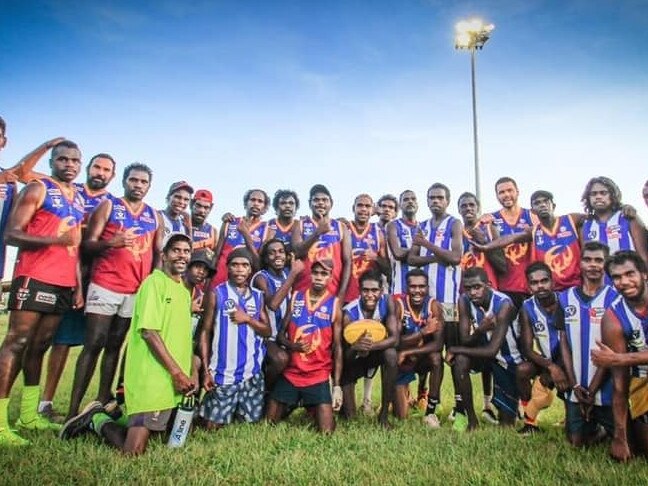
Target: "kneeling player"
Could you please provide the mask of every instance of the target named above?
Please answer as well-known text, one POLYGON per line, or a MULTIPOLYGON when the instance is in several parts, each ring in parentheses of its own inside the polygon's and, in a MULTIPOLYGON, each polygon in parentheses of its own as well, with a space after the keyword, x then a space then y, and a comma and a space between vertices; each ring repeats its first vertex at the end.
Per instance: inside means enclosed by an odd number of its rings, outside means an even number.
POLYGON ((428 396, 424 422, 431 428, 440 428, 440 422, 436 414, 436 407, 439 403, 443 364, 441 354, 444 341, 444 321, 441 306, 429 296, 428 276, 422 269, 413 269, 408 272, 406 278, 406 295, 398 296, 397 305, 397 317, 401 325, 401 335, 398 350, 399 374, 397 380, 397 389, 395 413, 398 418, 407 418, 409 407, 409 383, 415 379, 415 373, 430 373, 430 392, 428 396))
POLYGON ((311 281, 310 287, 305 291, 299 291, 294 294, 284 320, 282 332, 278 336, 279 343, 287 349, 290 355, 289 362, 271 393, 266 418, 271 422, 278 422, 283 416, 285 408, 301 404, 314 407, 317 425, 320 432, 331 433, 335 428, 333 404, 337 410, 342 406, 342 391, 340 386, 342 370, 341 324, 342 314, 339 299, 327 290, 333 269, 333 262, 328 259, 314 261, 310 267, 311 281), (329 378, 333 372, 334 398, 331 397, 329 378))
POLYGON ((451 365, 462 399, 463 410, 456 414, 454 429, 460 431, 477 428, 478 422, 474 409, 470 376, 470 370, 481 371, 487 367, 491 369, 494 379, 494 393, 493 404, 498 408, 500 425, 514 425, 517 414, 519 395, 516 384, 516 368, 522 361, 517 345, 518 332, 516 319, 517 311, 510 298, 504 294, 493 290, 488 284, 488 276, 481 267, 467 269, 463 276, 463 292, 459 304, 459 329, 461 346, 449 347, 446 359, 451 365))
POLYGON ((397 370, 397 356, 396 347, 398 343, 398 325, 395 314, 393 301, 389 295, 383 293, 382 276, 380 272, 375 270, 368 270, 361 274, 359 278, 360 297, 347 304, 344 309, 343 328, 352 323, 364 319, 371 319, 383 323, 387 329, 387 336, 383 341, 375 342, 370 335, 364 334, 352 345, 344 345, 344 361, 341 384, 343 389, 343 410, 346 417, 350 418, 354 417, 356 412, 355 393, 355 384, 360 377, 373 377, 378 367, 381 366, 382 392, 381 410, 378 419, 380 424, 385 427, 389 427, 388 418, 389 404, 393 405, 394 399, 397 370))

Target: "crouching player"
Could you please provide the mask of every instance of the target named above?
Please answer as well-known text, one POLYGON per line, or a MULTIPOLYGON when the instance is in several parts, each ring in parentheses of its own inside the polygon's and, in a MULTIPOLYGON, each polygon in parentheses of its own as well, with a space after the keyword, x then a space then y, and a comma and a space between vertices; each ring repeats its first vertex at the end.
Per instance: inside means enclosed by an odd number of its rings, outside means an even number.
POLYGON ((353 418, 356 414, 355 391, 355 385, 358 379, 362 377, 372 378, 381 366, 382 393, 381 408, 378 418, 379 423, 385 428, 389 428, 388 415, 389 405, 394 403, 397 369, 397 354, 396 347, 399 341, 399 333, 394 304, 390 296, 383 292, 382 275, 378 270, 367 270, 359 276, 359 285, 360 297, 350 302, 344 307, 343 324, 343 329, 349 324, 365 319, 371 319, 382 323, 387 328, 387 337, 380 341, 376 342, 366 333, 360 336, 353 345, 343 345, 344 360, 341 383, 343 394, 343 413, 348 418, 353 418))
POLYGON ((326 290, 333 272, 333 263, 330 259, 314 260, 310 267, 311 281, 309 288, 305 291, 299 291, 294 294, 284 320, 282 332, 278 336, 278 342, 290 353, 289 362, 270 395, 266 419, 272 423, 277 422, 283 417, 285 408, 294 406, 300 403, 308 407, 314 407, 317 426, 320 432, 331 433, 335 428, 333 405, 338 410, 342 405, 342 391, 341 387, 342 361, 341 331, 342 313, 338 297, 326 290), (329 381, 333 373, 334 394, 332 398, 329 381))

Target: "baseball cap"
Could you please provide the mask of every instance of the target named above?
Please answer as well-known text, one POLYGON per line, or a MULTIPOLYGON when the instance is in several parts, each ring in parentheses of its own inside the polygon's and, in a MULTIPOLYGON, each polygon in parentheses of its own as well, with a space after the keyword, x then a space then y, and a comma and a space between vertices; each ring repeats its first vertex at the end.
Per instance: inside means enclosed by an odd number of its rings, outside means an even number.
POLYGON ((226 264, 229 265, 234 258, 244 258, 248 260, 252 265, 253 259, 252 255, 249 250, 243 247, 238 247, 233 250, 226 258, 226 264))
POLYGON ((172 232, 164 238, 163 245, 163 251, 166 251, 170 245, 176 241, 181 240, 187 241, 192 246, 192 240, 189 236, 184 233, 180 232, 172 232))
POLYGON ((182 189, 187 190, 190 194, 194 194, 194 189, 192 187, 188 182, 184 181, 180 181, 172 183, 167 194, 167 197, 171 196, 174 193, 182 189))
POLYGON ((201 263, 205 264, 207 268, 210 273, 215 273, 215 269, 213 261, 213 252, 207 249, 202 249, 194 251, 190 259, 189 266, 195 263, 201 263))
POLYGON ((318 265, 322 266, 322 267, 332 273, 334 265, 333 261, 329 258, 321 258, 314 261, 313 261, 311 265, 311 270, 314 266, 318 265))
POLYGON ((200 199, 206 201, 211 204, 213 203, 213 198, 212 193, 208 190, 204 189, 200 189, 195 192, 194 196, 194 200, 196 200, 200 199))

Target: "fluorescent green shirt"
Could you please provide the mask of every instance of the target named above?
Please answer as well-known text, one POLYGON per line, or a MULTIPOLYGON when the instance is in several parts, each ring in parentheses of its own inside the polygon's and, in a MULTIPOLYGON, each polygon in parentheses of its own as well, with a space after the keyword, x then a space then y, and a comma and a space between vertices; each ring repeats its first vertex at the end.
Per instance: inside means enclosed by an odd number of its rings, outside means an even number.
POLYGON ((174 390, 171 375, 152 353, 148 345, 142 337, 142 330, 154 330, 158 332, 167 349, 184 373, 191 376, 192 354, 191 295, 183 282, 176 282, 160 270, 155 269, 142 283, 136 295, 126 355, 125 374, 125 400, 128 414, 166 410, 176 407, 183 397, 174 390))

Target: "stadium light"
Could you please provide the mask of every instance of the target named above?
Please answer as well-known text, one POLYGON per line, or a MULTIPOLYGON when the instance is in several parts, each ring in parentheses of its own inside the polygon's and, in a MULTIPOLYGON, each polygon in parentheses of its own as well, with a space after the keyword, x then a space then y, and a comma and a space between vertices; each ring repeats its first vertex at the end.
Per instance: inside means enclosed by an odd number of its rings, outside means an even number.
POLYGON ((473 130, 474 154, 475 192, 477 198, 481 201, 479 156, 478 149, 478 135, 476 105, 476 83, 475 78, 476 62, 476 51, 481 50, 490 37, 490 35, 494 28, 494 24, 485 24, 482 19, 475 18, 467 20, 462 20, 455 25, 455 49, 469 50, 471 55, 471 74, 472 96, 473 130))

